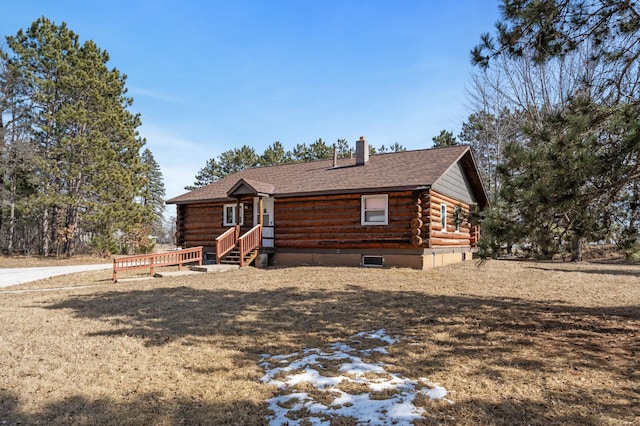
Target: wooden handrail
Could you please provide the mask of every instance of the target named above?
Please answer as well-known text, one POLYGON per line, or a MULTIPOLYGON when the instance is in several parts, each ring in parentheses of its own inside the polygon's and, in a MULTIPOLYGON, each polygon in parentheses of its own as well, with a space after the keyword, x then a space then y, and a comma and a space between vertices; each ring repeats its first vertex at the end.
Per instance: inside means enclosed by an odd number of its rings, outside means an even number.
POLYGON ((240 267, 244 267, 244 259, 245 255, 261 245, 262 233, 262 225, 258 224, 239 238, 238 240, 239 242, 240 260, 240 267))
POLYGON ((167 252, 114 258, 113 263, 113 282, 117 282, 117 271, 130 270, 144 268, 149 268, 151 277, 154 275, 154 268, 160 266, 169 266, 178 265, 180 271, 183 264, 198 262, 198 265, 202 265, 203 255, 202 256, 203 246, 186 249, 167 252))
POLYGON ((237 236, 236 227, 232 227, 219 236, 215 239, 216 243, 216 263, 220 265, 221 258, 229 252, 236 246, 237 240, 237 236))

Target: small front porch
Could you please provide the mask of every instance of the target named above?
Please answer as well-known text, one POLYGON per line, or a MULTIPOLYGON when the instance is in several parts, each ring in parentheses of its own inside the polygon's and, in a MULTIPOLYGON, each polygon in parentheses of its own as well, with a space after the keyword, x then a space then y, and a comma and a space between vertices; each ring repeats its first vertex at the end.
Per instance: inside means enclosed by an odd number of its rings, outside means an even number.
POLYGON ((221 235, 215 239, 216 243, 216 264, 236 264, 242 267, 249 265, 255 260, 259 253, 262 237, 262 225, 258 224, 250 230, 242 235, 240 235, 240 225, 230 228, 221 235))
POLYGON ((245 179, 241 179, 226 193, 229 197, 235 199, 235 208, 231 207, 229 212, 225 212, 225 218, 231 213, 235 216, 233 220, 233 225, 215 239, 216 255, 216 264, 235 264, 241 267, 249 265, 255 261, 261 251, 271 252, 275 251, 273 217, 274 201, 272 197, 274 187, 269 184, 245 179), (245 204, 252 203, 253 219, 254 226, 249 230, 241 234, 241 225, 245 220, 243 208, 245 204))

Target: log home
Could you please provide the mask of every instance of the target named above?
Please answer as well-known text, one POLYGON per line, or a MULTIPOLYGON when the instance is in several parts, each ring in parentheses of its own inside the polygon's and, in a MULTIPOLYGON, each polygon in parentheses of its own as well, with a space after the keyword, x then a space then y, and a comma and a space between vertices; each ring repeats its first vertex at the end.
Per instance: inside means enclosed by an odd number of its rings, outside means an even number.
POLYGON ((308 264, 393 266, 425 269, 470 259, 479 237, 479 228, 468 221, 471 209, 482 210, 487 204, 487 197, 469 146, 458 146, 373 155, 369 156, 368 142, 362 137, 356 142, 356 159, 333 159, 246 169, 172 199, 168 203, 177 205, 177 243, 183 247, 204 246, 208 259, 224 262, 251 263, 257 256, 259 265, 291 265, 308 264))

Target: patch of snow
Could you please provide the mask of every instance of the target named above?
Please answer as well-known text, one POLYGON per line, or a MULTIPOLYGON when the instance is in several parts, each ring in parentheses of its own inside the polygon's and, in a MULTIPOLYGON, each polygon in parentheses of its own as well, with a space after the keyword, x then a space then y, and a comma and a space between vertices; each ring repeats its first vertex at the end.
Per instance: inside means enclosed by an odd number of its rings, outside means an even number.
POLYGON ((286 355, 279 355, 272 357, 271 358, 275 360, 279 360, 281 362, 286 362, 289 358, 294 357, 299 355, 297 354, 299 353, 295 352, 294 353, 286 355))
POLYGON ((397 338, 393 338, 387 335, 385 329, 380 329, 376 331, 362 332, 355 335, 359 337, 364 337, 368 339, 376 339, 384 342, 390 345, 397 343, 400 340, 397 338))
POLYGON ((338 342, 330 345, 329 344, 329 348, 334 351, 337 351, 345 353, 357 351, 354 348, 349 345, 342 342, 338 342))
MULTIPOLYGON (((438 385, 433 385, 433 387, 431 388, 421 389, 421 393, 433 400, 434 399, 443 399, 448 393, 446 389, 445 388, 438 385)), ((448 400, 447 399, 448 402, 453 403, 452 401, 448 400)))
POLYGON ((288 386, 294 386, 300 383, 308 383, 313 384, 316 388, 321 389, 328 387, 336 386, 342 382, 343 378, 342 376, 336 377, 329 377, 323 376, 316 370, 309 368, 307 368, 304 373, 297 374, 291 375, 285 383, 288 386))
POLYGON ((354 360, 355 362, 346 363, 342 365, 339 369, 339 371, 345 373, 353 375, 359 377, 366 373, 383 374, 385 373, 385 369, 384 369, 382 364, 373 364, 364 362, 360 360, 354 360))
POLYGON ((265 401, 272 414, 267 417, 270 425, 300 425, 303 420, 313 425, 330 425, 332 417, 352 417, 360 424, 383 426, 389 425, 408 426, 425 415, 426 409, 413 405, 414 398, 418 395, 423 395, 431 399, 445 399, 448 390, 424 378, 413 380, 388 371, 392 366, 371 360, 374 353, 387 354, 389 346, 399 342, 400 338, 387 335, 384 329, 359 333, 351 338, 351 344, 340 342, 329 345, 327 351, 316 348, 307 348, 303 352, 284 355, 262 355, 260 365, 266 370, 261 382, 276 386, 281 394, 265 401), (366 349, 356 349, 352 346, 365 343, 361 339, 381 341, 387 345, 366 349), (299 391, 310 386, 321 392, 323 404, 308 393, 299 391), (347 393, 340 386, 349 384, 348 389, 359 389, 359 392, 347 393))

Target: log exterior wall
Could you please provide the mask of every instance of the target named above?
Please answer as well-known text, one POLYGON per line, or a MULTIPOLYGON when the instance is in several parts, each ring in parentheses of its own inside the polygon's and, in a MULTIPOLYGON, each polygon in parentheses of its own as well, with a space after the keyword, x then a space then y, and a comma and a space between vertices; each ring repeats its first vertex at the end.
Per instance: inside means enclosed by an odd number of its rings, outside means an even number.
POLYGON ((428 248, 449 247, 472 247, 472 231, 475 236, 475 230, 468 220, 470 209, 469 204, 457 200, 433 190, 429 191, 428 202, 423 203, 429 206, 429 215, 428 248), (443 229, 441 221, 441 205, 446 204, 446 225, 443 229), (459 217, 460 221, 458 230, 456 230, 456 224, 455 215, 456 207, 460 209, 459 217))
MULTIPOLYGON (((362 255, 385 255, 385 263, 397 266, 408 266, 424 269, 448 263, 447 256, 451 257, 451 262, 469 259, 480 232, 468 222, 469 204, 449 197, 432 190, 373 193, 388 195, 388 225, 361 225, 362 194, 349 194, 297 197, 275 198, 274 206, 275 249, 280 259, 292 259, 291 263, 308 263, 312 252, 320 263, 335 264, 344 261, 350 264, 359 262, 362 255), (447 210, 447 223, 445 229, 440 224, 440 205, 445 203, 447 210), (460 210, 461 223, 457 232, 455 223, 455 211, 457 206, 460 210)), ((230 227, 223 225, 223 206, 233 201, 177 205, 177 243, 183 247, 204 246, 205 253, 215 251, 215 239, 230 227)), ((244 225, 240 228, 243 234, 253 226, 253 199, 249 197, 240 201, 244 202, 244 225)))
MULTIPOLYGON (((234 201, 226 201, 224 202, 218 202, 200 203, 177 205, 177 227, 176 231, 177 235, 177 245, 185 248, 199 246, 203 246, 206 252, 215 249, 215 239, 230 227, 223 224, 223 209, 225 204, 234 204, 234 201)), ((253 205, 252 198, 248 198, 240 201, 244 203, 244 221, 241 227, 241 233, 248 231, 253 225, 253 205)))
POLYGON ((321 249, 372 248, 414 248, 411 244, 411 232, 410 223, 414 216, 414 211, 418 195, 410 191, 404 192, 380 193, 388 195, 388 225, 361 225, 361 194, 350 194, 286 198, 276 198, 274 207, 275 247, 279 249, 317 248, 321 249))

